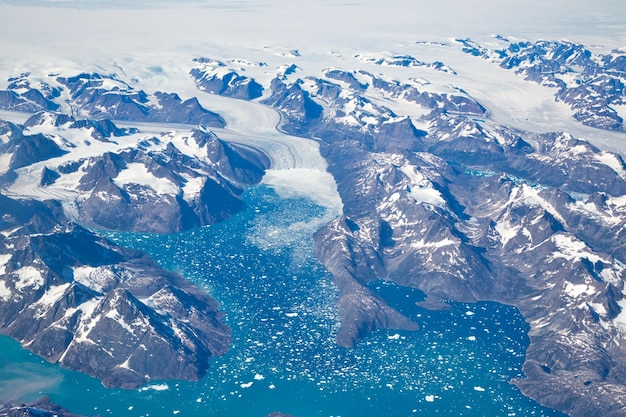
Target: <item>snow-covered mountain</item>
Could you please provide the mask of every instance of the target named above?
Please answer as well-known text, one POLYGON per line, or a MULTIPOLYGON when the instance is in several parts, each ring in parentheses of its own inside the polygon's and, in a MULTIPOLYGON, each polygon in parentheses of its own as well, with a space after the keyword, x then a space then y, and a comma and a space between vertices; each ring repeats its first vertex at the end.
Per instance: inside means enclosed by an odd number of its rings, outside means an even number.
MULTIPOLYGON (((10 74, 0 95, 1 108, 0 147, 3 222, 0 242, 2 330, 48 360, 101 377, 107 385, 131 387, 153 378, 199 378, 206 368, 206 358, 225 351, 229 338, 214 301, 177 276, 160 270, 142 254, 117 247, 82 227, 170 233, 223 220, 242 208, 241 190, 260 181, 266 169, 301 168, 305 147, 280 160, 276 148, 299 140, 288 134, 313 140, 327 164, 341 201, 342 213, 315 233, 316 255, 330 271, 340 292, 337 302, 341 325, 335 340, 349 348, 382 327, 417 331, 417 323, 394 308, 395 301, 373 291, 368 284, 381 279, 424 292, 426 308, 446 308, 446 301, 494 300, 517 307, 530 325, 531 342, 524 367, 527 378, 514 381, 528 397, 574 416, 621 414, 626 406, 624 282, 626 273, 626 165, 622 154, 599 147, 607 142, 578 135, 591 132, 623 140, 623 54, 618 50, 594 55, 587 46, 567 41, 527 41, 497 36, 485 46, 468 38, 429 43, 411 41, 398 52, 346 49, 308 56, 306 50, 264 45, 246 55, 212 48, 172 67, 146 69, 137 63, 75 72, 41 69, 10 74), (545 128, 524 130, 517 117, 518 105, 531 117, 546 117, 545 128), (260 132, 269 123, 260 106, 270 107, 280 114, 279 131, 260 132), (157 370, 144 356, 156 351, 175 367, 157 370), (550 118, 557 119, 575 132, 553 131, 550 118), (254 113, 257 118, 237 118, 239 112, 254 113), (515 102, 516 93, 535 100, 515 102), (169 76, 173 81, 164 88, 159 83, 169 76), (111 355, 111 342, 123 345, 111 355)), ((618 140, 609 149, 626 149, 618 140)))
POLYGON ((164 132, 158 135, 145 134, 136 129, 119 128, 108 119, 79 119, 60 113, 37 112, 21 125, 4 122, 3 142, 0 146, 0 158, 9 162, 1 176, 8 192, 23 196, 62 198, 71 209, 71 216, 83 225, 114 230, 158 232, 162 233, 179 231, 224 220, 242 208, 241 194, 244 187, 260 181, 268 159, 258 152, 225 143, 203 125, 186 133, 164 132))
POLYGON ((197 380, 205 374, 211 357, 225 352, 230 341, 230 329, 221 322, 221 313, 215 300, 179 276, 159 268, 152 260, 142 253, 122 248, 67 220, 60 203, 55 201, 18 200, 1 196, 0 266, 2 273, 0 284, 0 312, 2 333, 12 336, 30 350, 50 361, 98 377, 108 386, 134 388, 151 380, 172 378, 197 380), (148 359, 156 353, 161 359, 157 362, 148 359))
MULTIPOLYGON (((446 308, 442 300, 466 301, 495 300, 518 307, 531 325, 531 341, 524 370, 529 378, 513 381, 528 395, 549 406, 579 416, 620 412, 626 401, 626 395, 620 363, 623 356, 623 307, 625 270, 626 165, 620 154, 604 151, 583 140, 561 132, 536 133, 519 130, 489 120, 489 110, 459 87, 439 92, 424 78, 404 81, 363 70, 324 69, 318 76, 306 75, 306 68, 286 74, 275 74, 261 101, 281 111, 284 118, 282 126, 287 132, 319 139, 343 202, 343 215, 323 227, 316 235, 317 256, 334 275, 341 292, 338 304, 342 325, 336 341, 343 346, 353 346, 377 328, 416 329, 416 323, 393 308, 393 301, 373 292, 367 284, 382 279, 423 291, 427 297, 423 305, 429 308, 446 308)), ((604 111, 590 102, 592 95, 570 104, 574 110, 585 108, 599 121, 604 111)), ((571 42, 554 42, 550 45, 562 55, 573 55, 571 42)), ((471 40, 462 40, 462 52, 494 58, 481 50, 470 50, 471 40)), ((621 128, 581 118, 579 111, 573 117, 596 128, 621 128)), ((538 66, 534 72, 550 76, 538 66)), ((379 66, 383 61, 366 61, 379 66)))
POLYGON ((574 118, 586 125, 604 129, 623 130, 623 119, 613 107, 626 104, 624 86, 626 79, 626 53, 617 49, 609 53, 595 54, 583 45, 568 41, 548 41, 542 40, 534 42, 514 40, 501 36, 495 36, 500 42, 499 47, 486 48, 470 39, 456 39, 463 47, 463 51, 469 54, 484 58, 502 67, 513 71, 526 79, 556 89, 555 98, 569 105, 574 111, 574 118))
POLYGON ((203 108, 194 97, 184 101, 175 93, 156 91, 149 96, 145 91, 135 88, 116 74, 83 73, 71 76, 60 76, 51 74, 34 82, 29 78, 30 73, 24 73, 17 77, 11 77, 6 90, 0 91, 0 109, 33 113, 37 111, 60 110, 65 114, 94 119, 110 119, 140 122, 153 121, 178 123, 201 124, 216 127, 224 127, 224 122, 218 115, 203 108))

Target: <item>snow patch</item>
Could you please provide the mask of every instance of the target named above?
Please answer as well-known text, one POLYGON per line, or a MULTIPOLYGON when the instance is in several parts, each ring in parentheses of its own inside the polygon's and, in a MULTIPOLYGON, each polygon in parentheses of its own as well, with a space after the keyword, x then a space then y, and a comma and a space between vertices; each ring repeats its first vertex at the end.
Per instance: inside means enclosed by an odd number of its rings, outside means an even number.
POLYGON ((582 295, 591 295, 595 293, 595 289, 593 287, 586 284, 574 284, 570 282, 566 282, 564 288, 564 293, 572 298, 578 298, 582 295))
POLYGON ((0 281, 0 299, 1 299, 5 301, 9 301, 13 295, 10 289, 6 287, 4 280, 0 281))
POLYGON ((42 275, 40 271, 34 267, 30 266, 26 266, 14 271, 14 274, 17 275, 18 279, 15 283, 15 288, 21 292, 24 288, 30 288, 37 289, 44 285, 44 280, 42 275))
POLYGON ((507 242, 511 239, 517 236, 518 232, 519 232, 520 226, 511 226, 511 224, 505 221, 500 221, 496 223, 495 229, 497 233, 502 237, 501 242, 503 247, 506 246, 507 242))
POLYGON ((173 182, 166 178, 160 178, 150 173, 145 165, 140 163, 128 163, 126 169, 122 170, 114 179, 114 183, 122 188, 127 184, 137 184, 149 187, 161 195, 175 195, 179 193, 179 188, 173 182))
POLYGON ((613 324, 623 331, 626 331, 626 298, 623 299, 617 302, 621 309, 621 311, 613 320, 613 324))
POLYGON ((448 238, 442 239, 444 240, 433 242, 427 242, 423 240, 411 242, 410 246, 417 249, 428 248, 441 248, 447 246, 453 245, 457 245, 458 242, 448 238))
POLYGON ((196 177, 192 177, 187 174, 182 174, 183 178, 187 181, 183 188, 183 197, 185 201, 190 202, 194 200, 199 194, 205 182, 205 178, 200 176, 196 177))
POLYGON ((626 171, 623 166, 618 156, 614 154, 609 152, 604 151, 599 154, 594 155, 595 159, 604 164, 608 166, 616 172, 621 178, 626 180, 626 171))
POLYGON ((103 293, 115 282, 115 275, 108 267, 99 267, 81 266, 79 267, 74 267, 73 272, 74 280, 79 283, 98 292, 103 293))
POLYGON ((554 206, 539 195, 539 189, 534 188, 526 184, 522 184, 519 188, 519 197, 526 203, 530 205, 538 206, 542 208, 560 222, 564 225, 567 225, 564 218, 562 217, 554 207, 554 206))
MULTIPOLYGON (((616 105, 618 104, 611 104, 610 107, 614 109, 622 119, 626 120, 626 104, 616 105)), ((623 49, 625 48, 620 48, 623 49)))
POLYGON ((4 275, 5 274, 6 266, 11 259, 12 258, 12 254, 1 254, 0 257, 0 275, 4 275))
POLYGON ((2 174, 8 171, 13 154, 11 153, 7 153, 9 154, 4 154, 0 155, 0 174, 2 174))
POLYGON ((63 296, 71 284, 69 282, 64 284, 50 287, 44 294, 35 304, 38 310, 42 307, 50 307, 57 303, 59 299, 63 296))
MULTIPOLYGON (((94 343, 88 337, 89 334, 99 321, 98 319, 93 317, 94 311, 100 303, 101 299, 99 298, 94 298, 81 304, 75 309, 68 309, 65 314, 65 318, 73 315, 78 310, 82 311, 81 318, 81 324, 78 330, 76 331, 74 339, 72 343, 94 343)), ((59 360, 62 361, 63 357, 59 360)))
POLYGON ((599 256, 592 253, 591 251, 583 241, 579 240, 574 236, 570 234, 564 234, 560 233, 552 236, 551 239, 559 251, 552 254, 553 258, 564 258, 569 261, 579 261, 584 258, 585 258, 594 263, 603 260, 599 256))
POLYGON ((134 336, 135 334, 135 329, 131 326, 125 321, 123 316, 120 314, 118 310, 114 309, 108 311, 106 315, 104 317, 108 318, 116 322, 117 323, 125 330, 130 334, 134 336))
POLYGON ((446 203, 440 192, 433 187, 432 182, 419 172, 415 166, 409 165, 405 165, 399 168, 409 179, 411 181, 411 185, 409 188, 409 195, 414 198, 417 203, 424 203, 433 205, 439 207, 445 207, 446 203))

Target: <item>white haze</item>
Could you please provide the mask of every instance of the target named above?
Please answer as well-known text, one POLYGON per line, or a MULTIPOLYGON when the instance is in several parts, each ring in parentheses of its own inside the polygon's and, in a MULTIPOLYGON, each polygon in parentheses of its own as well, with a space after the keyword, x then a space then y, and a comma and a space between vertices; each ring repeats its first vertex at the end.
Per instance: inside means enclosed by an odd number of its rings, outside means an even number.
POLYGON ((540 38, 568 39, 613 48, 626 46, 626 2, 619 0, 588 1, 541 0, 511 1, 477 0, 411 1, 392 0, 383 2, 376 0, 305 2, 278 0, 254 1, 120 1, 71 1, 32 1, 0 0, 0 29, 3 59, 13 56, 48 58, 55 62, 62 58, 80 62, 85 60, 112 59, 125 54, 142 55, 156 52, 167 55, 174 51, 197 50, 209 45, 220 47, 227 50, 231 47, 261 47, 268 44, 309 51, 327 50, 340 47, 371 48, 389 48, 404 41, 445 39, 451 37, 485 37, 493 32, 533 39, 540 38))

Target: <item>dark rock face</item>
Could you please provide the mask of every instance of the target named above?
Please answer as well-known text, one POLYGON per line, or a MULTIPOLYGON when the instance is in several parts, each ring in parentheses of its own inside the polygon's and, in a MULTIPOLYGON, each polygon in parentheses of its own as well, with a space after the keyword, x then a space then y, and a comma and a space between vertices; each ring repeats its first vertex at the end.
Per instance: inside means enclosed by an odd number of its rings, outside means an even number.
POLYGON ((311 126, 318 122, 322 115, 323 107, 317 103, 311 98, 310 93, 302 89, 301 82, 298 82, 288 85, 278 78, 271 82, 271 96, 264 100, 263 103, 274 107, 280 110, 282 114, 286 115, 286 120, 282 126, 287 131, 295 134, 304 135, 311 130, 311 126))
POLYGON ((43 187, 54 184, 54 182, 61 176, 57 172, 46 167, 42 170, 42 171, 40 183, 39 185, 43 187))
POLYGON ((8 168, 13 170, 27 166, 37 162, 63 155, 65 153, 55 141, 42 134, 28 135, 23 135, 14 131, 8 142, 0 145, 0 154, 10 154, 11 156, 8 168))
POLYGON ((134 388, 152 379, 178 379, 197 380, 205 374, 211 357, 225 352, 230 341, 230 330, 222 322, 217 302, 181 277, 163 270, 142 253, 118 247, 82 228, 66 221, 59 204, 48 202, 18 201, 1 196, 1 216, 0 259, 4 276, 0 293, 0 330, 20 341, 27 348, 51 362, 98 377, 108 387, 134 388))
POLYGON ((218 127, 223 127, 225 124, 222 118, 218 115, 203 108, 195 97, 182 101, 180 97, 174 93, 155 92, 155 96, 159 103, 159 108, 151 110, 148 120, 163 122, 176 123, 197 124, 218 127))

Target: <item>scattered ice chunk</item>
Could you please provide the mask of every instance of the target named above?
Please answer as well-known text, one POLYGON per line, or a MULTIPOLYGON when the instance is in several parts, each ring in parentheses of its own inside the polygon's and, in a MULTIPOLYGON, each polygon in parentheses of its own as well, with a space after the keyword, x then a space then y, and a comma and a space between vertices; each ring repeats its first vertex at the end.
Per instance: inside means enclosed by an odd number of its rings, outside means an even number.
POLYGON ((480 386, 476 386, 475 385, 474 390, 480 392, 484 392, 485 390, 486 389, 480 386))
POLYGON ((433 395, 426 395, 425 397, 425 401, 430 402, 434 402, 435 398, 435 396, 433 395))
POLYGON ((257 373, 254 377, 254 379, 260 381, 260 380, 264 380, 266 378, 262 375, 257 373))
POLYGON ((466 340, 472 341, 476 341, 476 337, 474 336, 470 336, 466 338, 468 339, 466 340))
POLYGON ((396 333, 396 334, 388 336, 388 339, 391 340, 398 340, 400 337, 400 335, 396 333))
POLYGON ((154 384, 145 386, 138 389, 138 391, 142 392, 151 390, 156 391, 165 391, 169 389, 169 386, 165 383, 161 384, 154 384))

